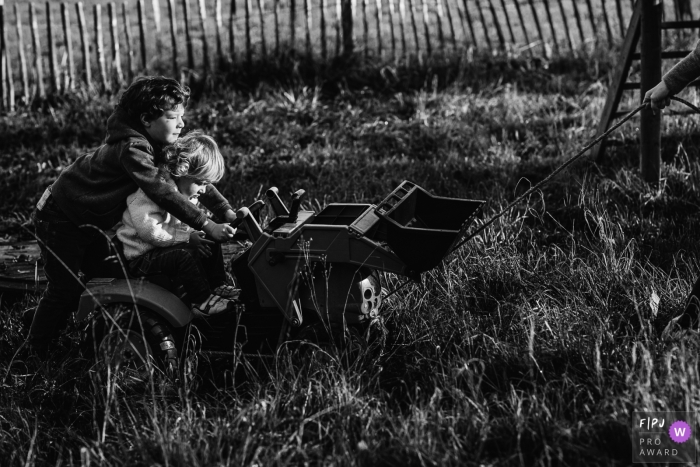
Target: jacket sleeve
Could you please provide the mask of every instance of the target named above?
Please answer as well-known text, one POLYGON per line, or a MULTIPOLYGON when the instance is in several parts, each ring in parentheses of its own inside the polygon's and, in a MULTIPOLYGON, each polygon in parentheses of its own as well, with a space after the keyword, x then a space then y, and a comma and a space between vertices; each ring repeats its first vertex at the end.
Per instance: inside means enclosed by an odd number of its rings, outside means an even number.
POLYGON ((662 78, 668 88, 671 95, 675 95, 683 89, 692 81, 700 76, 700 41, 698 41, 695 47, 692 51, 665 74, 662 78))
POLYGON ((149 143, 145 140, 129 140, 120 155, 121 164, 129 175, 150 199, 166 211, 181 221, 200 231, 207 219, 205 214, 197 208, 184 196, 158 176, 158 169, 154 163, 153 149, 149 143))
POLYGON ((200 203, 221 219, 224 219, 224 215, 227 210, 233 210, 228 200, 212 185, 208 184, 205 192, 199 198, 200 203))
POLYGON ((187 227, 177 222, 172 222, 168 217, 168 213, 164 212, 160 207, 151 200, 140 190, 130 201, 127 207, 128 212, 131 217, 135 231, 140 239, 149 244, 158 247, 166 247, 189 241, 190 230, 182 227, 187 227))

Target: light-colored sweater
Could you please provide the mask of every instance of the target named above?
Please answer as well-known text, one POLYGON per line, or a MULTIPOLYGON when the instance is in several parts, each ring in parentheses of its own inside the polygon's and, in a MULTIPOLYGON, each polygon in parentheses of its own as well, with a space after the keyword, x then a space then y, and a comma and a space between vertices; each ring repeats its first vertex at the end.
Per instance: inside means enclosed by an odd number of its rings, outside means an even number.
POLYGON ((155 248, 169 247, 180 243, 189 242, 190 235, 193 229, 176 218, 160 207, 147 196, 143 190, 139 189, 127 197, 127 207, 122 216, 122 223, 117 231, 117 236, 124 246, 125 257, 130 260, 142 255, 155 248))

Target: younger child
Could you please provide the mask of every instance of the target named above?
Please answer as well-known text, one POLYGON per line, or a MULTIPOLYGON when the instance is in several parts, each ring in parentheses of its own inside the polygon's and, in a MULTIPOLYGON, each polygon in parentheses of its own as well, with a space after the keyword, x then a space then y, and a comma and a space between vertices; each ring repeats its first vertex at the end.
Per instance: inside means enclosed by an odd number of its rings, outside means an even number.
MULTIPOLYGON (((129 262, 129 270, 132 275, 141 276, 163 274, 170 278, 176 287, 182 287, 194 313, 199 316, 216 314, 228 310, 229 300, 222 296, 232 298, 236 291, 225 283, 226 277, 220 245, 203 237, 204 233, 191 228, 174 217, 148 197, 141 188, 127 198, 127 207, 122 216, 122 223, 117 232, 117 236, 123 247, 124 255, 129 262)), ((173 188, 186 197, 192 204, 197 205, 199 196, 205 192, 207 185, 218 182, 224 174, 224 161, 214 140, 198 131, 193 131, 178 140, 164 150, 165 163, 158 174, 173 188)))
MULTIPOLYGON (((28 339, 32 351, 41 355, 46 353, 50 342, 64 327, 70 314, 76 309, 84 286, 77 277, 81 269, 87 279, 96 275, 95 267, 101 259, 109 255, 109 245, 104 234, 99 230, 109 230, 119 222, 126 206, 126 198, 140 188, 155 202, 183 222, 206 233, 215 240, 222 241, 234 233, 228 224, 218 224, 211 221, 185 197, 158 176, 156 164, 163 146, 175 142, 184 126, 183 115, 190 93, 188 88, 169 78, 153 76, 136 79, 123 94, 108 121, 106 142, 92 153, 83 155, 62 171, 58 178, 45 192, 38 203, 34 218, 36 234, 41 248, 48 285, 33 317, 28 339)), ((234 221, 235 214, 228 203, 213 186, 207 185, 206 192, 201 194, 201 203, 225 222, 234 221)))

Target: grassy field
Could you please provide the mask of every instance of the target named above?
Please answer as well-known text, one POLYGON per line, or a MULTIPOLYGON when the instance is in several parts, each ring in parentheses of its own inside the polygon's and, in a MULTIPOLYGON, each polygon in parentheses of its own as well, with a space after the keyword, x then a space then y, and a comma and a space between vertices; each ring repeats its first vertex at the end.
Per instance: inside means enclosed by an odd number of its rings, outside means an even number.
MULTIPOLYGON (((375 329, 376 343, 351 367, 331 362, 298 364, 284 351, 267 367, 196 360, 178 391, 155 385, 143 391, 130 391, 102 377, 77 351, 78 331, 72 326, 48 361, 38 367, 11 358, 25 336, 20 319, 22 311, 36 305, 38 296, 3 297, 0 306, 0 460, 7 466, 58 465, 623 465, 631 462, 630 419, 633 410, 697 411, 700 407, 699 340, 695 334, 671 343, 660 340, 659 331, 680 307, 699 271, 700 181, 697 117, 666 117, 661 186, 654 190, 641 181, 637 168, 637 119, 612 136, 606 158, 578 163, 446 259, 443 265, 399 292, 384 305, 385 329, 375 329), (649 300, 654 294, 661 298, 658 308, 649 300)), ((187 127, 204 129, 220 142, 229 170, 220 187, 235 205, 250 203, 262 189, 274 184, 285 194, 304 187, 312 209, 333 201, 378 202, 403 179, 410 179, 437 194, 487 200, 485 220, 551 171, 594 137, 614 56, 563 58, 544 68, 523 58, 480 57, 418 69, 330 73, 315 83, 300 79, 237 90, 216 85, 188 107, 187 127)), ((100 143, 112 101, 78 94, 43 112, 0 117, 3 145, 0 184, 2 232, 8 238, 28 236, 17 224, 27 221, 41 190, 77 155, 100 143)), ((390 290, 400 278, 387 277, 390 290)))

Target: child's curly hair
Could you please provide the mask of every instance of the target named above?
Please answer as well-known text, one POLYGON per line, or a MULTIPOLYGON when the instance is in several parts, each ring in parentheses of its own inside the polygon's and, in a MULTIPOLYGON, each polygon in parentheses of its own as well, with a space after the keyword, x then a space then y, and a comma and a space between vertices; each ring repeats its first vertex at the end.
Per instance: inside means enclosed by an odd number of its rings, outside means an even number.
POLYGON ((143 115, 148 122, 157 118, 166 111, 174 108, 178 105, 186 106, 190 96, 190 88, 173 79, 160 76, 137 77, 122 95, 119 100, 117 106, 128 114, 130 118, 138 121, 143 115))
POLYGON ((174 143, 163 148, 164 167, 173 177, 178 178, 184 176, 188 176, 212 183, 217 183, 224 175, 224 160, 214 139, 198 130, 194 130, 181 137, 174 143))

